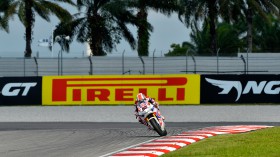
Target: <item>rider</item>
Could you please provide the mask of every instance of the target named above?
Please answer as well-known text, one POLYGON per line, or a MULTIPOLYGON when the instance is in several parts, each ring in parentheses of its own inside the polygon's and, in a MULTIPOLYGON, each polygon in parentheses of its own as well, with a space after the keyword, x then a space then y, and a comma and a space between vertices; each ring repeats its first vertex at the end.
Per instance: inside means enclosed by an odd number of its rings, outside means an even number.
POLYGON ((158 114, 156 114, 158 117, 163 119, 164 121, 164 117, 162 116, 161 115, 159 109, 159 103, 154 100, 154 99, 147 96, 147 97, 142 93, 138 93, 136 97, 135 106, 136 107, 135 112, 136 117, 140 123, 141 123, 147 126, 151 129, 150 127, 144 119, 143 114, 144 114, 143 111, 148 107, 146 106, 150 103, 153 104, 155 108, 154 111, 158 114))

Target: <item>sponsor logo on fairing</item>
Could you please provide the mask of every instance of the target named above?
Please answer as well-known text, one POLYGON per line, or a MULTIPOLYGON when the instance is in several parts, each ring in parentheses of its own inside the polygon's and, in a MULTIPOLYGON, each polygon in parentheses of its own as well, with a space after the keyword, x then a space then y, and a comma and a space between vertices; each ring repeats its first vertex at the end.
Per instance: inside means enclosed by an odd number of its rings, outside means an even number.
POLYGON ((261 94, 262 92, 268 95, 276 95, 280 93, 280 81, 274 81, 276 80, 270 81, 260 81, 259 83, 256 81, 247 81, 247 82, 243 89, 243 87, 240 81, 236 81, 220 80, 216 80, 208 78, 205 78, 207 82, 211 83, 211 84, 220 88, 223 89, 222 91, 217 94, 225 94, 223 95, 229 94, 229 92, 233 89, 235 89, 237 92, 237 97, 235 101, 237 101, 240 99, 241 95, 248 94, 261 94))

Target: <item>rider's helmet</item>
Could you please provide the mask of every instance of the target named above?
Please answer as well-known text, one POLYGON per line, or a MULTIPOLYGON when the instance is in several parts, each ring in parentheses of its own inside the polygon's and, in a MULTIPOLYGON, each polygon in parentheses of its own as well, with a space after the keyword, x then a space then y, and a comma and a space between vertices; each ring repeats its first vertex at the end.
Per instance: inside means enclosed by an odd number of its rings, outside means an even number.
POLYGON ((142 93, 138 93, 136 99, 136 101, 141 102, 139 101, 144 101, 146 98, 146 96, 142 93))

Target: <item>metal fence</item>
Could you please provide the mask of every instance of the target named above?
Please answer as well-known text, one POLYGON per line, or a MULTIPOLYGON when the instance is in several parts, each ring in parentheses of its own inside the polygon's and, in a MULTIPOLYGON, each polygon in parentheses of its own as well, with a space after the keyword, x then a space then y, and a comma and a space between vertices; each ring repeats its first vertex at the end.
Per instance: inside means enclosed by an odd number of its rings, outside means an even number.
POLYGON ((0 58, 0 76, 33 76, 56 75, 87 75, 110 74, 121 74, 125 75, 134 74, 184 74, 188 73, 207 74, 280 74, 280 57, 270 56, 254 57, 241 55, 243 56, 229 57, 223 57, 213 56, 209 57, 193 56, 167 57, 128 57, 124 56, 116 57, 101 57, 67 58, 31 58, 27 59, 23 58, 0 58))

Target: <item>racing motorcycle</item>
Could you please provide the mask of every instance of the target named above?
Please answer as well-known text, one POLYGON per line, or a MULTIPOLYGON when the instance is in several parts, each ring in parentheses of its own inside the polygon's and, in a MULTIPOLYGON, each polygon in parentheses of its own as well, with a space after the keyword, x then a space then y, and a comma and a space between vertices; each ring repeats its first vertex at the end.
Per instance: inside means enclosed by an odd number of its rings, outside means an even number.
POLYGON ((160 111, 157 109, 156 109, 154 105, 150 103, 144 111, 144 118, 146 122, 147 122, 149 126, 151 126, 153 130, 157 132, 160 136, 166 136, 167 134, 167 132, 165 128, 165 123, 163 119, 161 118, 160 111))

